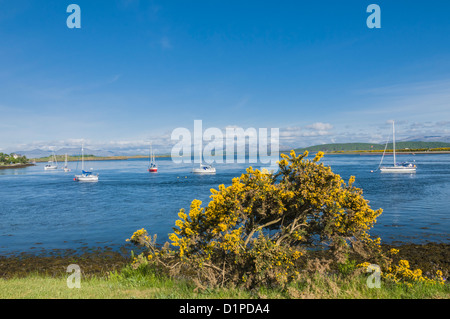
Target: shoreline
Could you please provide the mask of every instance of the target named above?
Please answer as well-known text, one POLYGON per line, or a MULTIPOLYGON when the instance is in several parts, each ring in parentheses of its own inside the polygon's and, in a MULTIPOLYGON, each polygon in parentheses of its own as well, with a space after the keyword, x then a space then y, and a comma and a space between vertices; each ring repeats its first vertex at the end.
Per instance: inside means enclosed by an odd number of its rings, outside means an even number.
MULTIPOLYGON (((383 151, 323 151, 324 155, 342 155, 379 156, 383 155, 383 151)), ((145 159, 149 157, 145 155, 136 155, 134 156, 122 156, 100 157, 85 157, 85 161, 113 161, 118 160, 141 159, 145 159)), ((48 158, 32 158, 33 163, 21 164, 4 165, 0 165, 0 170, 5 169, 17 169, 24 168, 32 166, 36 166, 36 163, 43 163, 48 162, 48 158)), ((450 151, 398 151, 395 155, 441 155, 450 154, 450 151)), ((79 158, 72 158, 74 157, 68 159, 68 162, 76 162, 82 160, 79 158)), ((171 157, 171 155, 159 155, 154 158, 166 158, 171 157)), ((291 151, 280 151, 280 154, 287 154, 291 151)), ((385 155, 393 155, 393 152, 386 152, 385 155)), ((316 154, 315 150, 311 155, 316 154)))
MULTIPOLYGON (((376 151, 321 151, 326 155, 357 155, 366 156, 364 155, 373 156, 383 156, 383 151, 380 152, 376 151)), ((396 155, 441 155, 450 154, 450 151, 396 151, 396 155)), ((308 155, 315 155, 320 151, 311 151, 308 155)), ((280 151, 280 154, 289 154, 291 151, 280 151)), ((393 155, 393 151, 389 152, 386 152, 385 155, 393 155)), ((297 153, 300 154, 301 152, 297 153)))
MULTIPOLYGON (((94 157, 90 156, 86 157, 85 155, 84 160, 87 161, 111 161, 118 160, 139 159, 146 159, 149 157, 146 155, 136 155, 132 156, 115 156, 103 157, 99 156, 99 157, 94 156, 94 157)), ((34 158, 30 159, 33 160, 37 163, 43 163, 48 161, 48 158, 34 158)), ((81 161, 81 157, 78 157, 74 158, 73 156, 69 156, 68 161, 69 162, 74 162, 81 161)), ((155 156, 155 158, 166 158, 171 156, 169 155, 162 155, 158 156, 155 156)), ((64 159, 63 159, 58 162, 64 162, 64 159)), ((61 156, 63 155, 59 155, 57 156, 61 156)))
POLYGON ((80 266, 83 276, 107 275, 110 271, 119 271, 132 261, 130 252, 120 251, 116 251, 109 247, 104 247, 79 252, 81 251, 70 249, 62 250, 48 254, 35 255, 31 253, 23 253, 15 255, 0 255, 0 279, 7 279, 25 277, 29 275, 39 274, 53 277, 65 273, 68 266, 72 264, 76 264, 80 266))
MULTIPOLYGON (((84 160, 87 161, 112 161, 117 160, 140 159, 146 159, 149 157, 145 155, 136 155, 132 156, 121 156, 99 157, 85 157, 84 160)), ((383 151, 377 152, 379 151, 323 151, 325 155, 364 155, 379 156, 383 154, 383 151)), ((425 154, 429 155, 438 154, 450 154, 450 151, 397 151, 395 155, 410 155, 425 154)), ((40 163, 47 162, 49 158, 32 158, 36 163, 40 163)), ((160 156, 155 156, 155 158, 168 158, 172 155, 158 155, 160 156)), ((80 161, 81 158, 74 159, 69 157, 68 162, 73 162, 80 161)), ((280 154, 287 154, 291 151, 280 151, 280 154)), ((393 155, 393 152, 386 152, 385 155, 393 155)), ((315 154, 318 152, 314 151, 310 154, 315 154)), ((215 155, 211 155, 214 157, 215 155)), ((63 162, 64 160, 60 161, 63 162)))
MULTIPOLYGON (((373 155, 378 156, 383 155, 383 152, 360 151, 358 151, 336 152, 338 151, 334 152, 324 152, 325 155, 373 155)), ((438 154, 450 154, 450 151, 428 151, 430 152, 424 151, 399 151, 401 152, 396 151, 396 155, 412 155, 423 154, 427 155, 438 154)), ((393 152, 386 152, 385 155, 393 155, 393 152)))
POLYGON ((23 168, 32 166, 36 166, 36 165, 32 163, 29 163, 25 164, 20 164, 4 165, 0 165, 0 170, 3 169, 12 169, 23 168))
MULTIPOLYGON (((46 253, 36 254, 23 252, 18 254, 10 255, 0 255, 0 279, 6 279, 20 277, 24 277, 35 274, 41 274, 51 276, 56 276, 65 273, 68 265, 73 264, 78 264, 82 270, 83 276, 104 276, 113 271, 119 271, 124 267, 132 262, 131 250, 136 255, 140 253, 139 248, 125 245, 116 250, 108 246, 104 247, 86 248, 80 250, 72 249, 63 249, 46 253)), ((450 276, 450 243, 431 242, 423 244, 404 243, 390 244, 382 244, 381 247, 386 252, 393 248, 399 249, 398 258, 409 260, 412 269, 420 268, 425 273, 433 273, 440 268, 446 278, 450 276)))

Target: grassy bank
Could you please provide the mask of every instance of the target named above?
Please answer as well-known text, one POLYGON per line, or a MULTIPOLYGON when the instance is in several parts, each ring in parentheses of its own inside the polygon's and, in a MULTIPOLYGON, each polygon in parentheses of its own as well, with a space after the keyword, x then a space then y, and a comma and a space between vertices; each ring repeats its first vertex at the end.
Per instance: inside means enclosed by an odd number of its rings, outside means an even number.
MULTIPOLYGON (((343 270, 336 272, 302 273, 297 280, 289 284, 285 289, 264 287, 250 290, 239 288, 198 289, 194 283, 183 279, 174 279, 162 274, 147 266, 132 270, 130 254, 125 249, 119 252, 99 248, 82 254, 74 251, 61 251, 56 254, 43 256, 25 255, 0 257, 0 299, 18 298, 35 299, 116 299, 138 298, 189 299, 222 299, 226 298, 239 299, 300 299, 304 298, 311 299, 378 299, 450 299, 450 284, 432 286, 419 283, 409 286, 405 284, 396 284, 381 279, 381 288, 368 288, 367 283, 368 273, 343 270), (72 274, 65 272, 69 264, 78 264, 81 269, 81 288, 68 289, 67 278, 72 274)), ((420 267, 425 272, 434 271, 437 266, 448 277, 450 269, 449 244, 431 244, 421 245, 407 244, 397 248, 409 259, 414 267, 420 267)), ((386 250, 395 246, 386 246, 386 250)))
POLYGON ((226 298, 241 299, 353 299, 450 299, 450 290, 448 284, 444 285, 429 286, 417 283, 412 286, 400 285, 382 281, 380 288, 369 288, 366 283, 367 279, 365 275, 352 276, 328 275, 322 275, 306 276, 283 289, 260 288, 252 291, 233 288, 219 288, 207 290, 198 290, 194 284, 183 280, 175 280, 159 275, 150 269, 137 271, 125 268, 118 272, 114 272, 108 276, 81 278, 81 287, 71 289, 67 287, 67 274, 54 277, 35 274, 31 274, 23 278, 0 279, 0 299, 14 298, 39 299, 122 299, 134 298, 169 299, 222 299, 226 298))

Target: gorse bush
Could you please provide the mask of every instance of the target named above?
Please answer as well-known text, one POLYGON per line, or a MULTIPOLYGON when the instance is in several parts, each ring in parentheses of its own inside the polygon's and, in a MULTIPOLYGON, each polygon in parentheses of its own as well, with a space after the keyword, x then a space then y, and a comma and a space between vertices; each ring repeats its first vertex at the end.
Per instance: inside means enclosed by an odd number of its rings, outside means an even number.
POLYGON ((283 286, 296 278, 316 251, 327 251, 328 263, 345 264, 350 255, 388 266, 387 258, 381 253, 379 238, 373 240, 368 233, 383 210, 373 210, 362 196, 362 190, 353 186, 354 176, 346 183, 340 176, 332 172, 331 168, 319 163, 324 153, 320 152, 311 160, 307 160, 308 152, 298 155, 291 151, 290 156, 283 154, 276 175, 260 171, 251 167, 241 177, 233 179, 230 186, 221 185, 217 189, 211 189, 211 200, 206 207, 198 200, 193 200, 188 213, 181 208, 173 232, 169 237, 170 242, 160 249, 156 243, 156 237, 151 238, 145 229, 137 230, 129 240, 138 245, 147 247, 148 252, 135 259, 136 266, 144 259, 174 275, 187 277, 195 281, 199 287, 226 285, 241 285, 248 288, 262 285, 283 286))

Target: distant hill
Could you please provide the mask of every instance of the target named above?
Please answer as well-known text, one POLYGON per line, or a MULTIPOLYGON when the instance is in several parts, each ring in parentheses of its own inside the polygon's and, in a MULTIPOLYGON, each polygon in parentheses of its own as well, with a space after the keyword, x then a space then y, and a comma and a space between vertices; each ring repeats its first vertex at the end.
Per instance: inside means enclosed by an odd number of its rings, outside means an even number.
MULTIPOLYGON (((325 152, 378 151, 383 151, 386 144, 368 143, 336 143, 332 144, 324 144, 294 149, 297 153, 306 151, 313 152, 323 151, 325 152)), ((450 142, 434 141, 429 140, 425 141, 402 140, 396 143, 396 149, 400 150, 404 149, 417 150, 423 150, 441 148, 450 148, 450 142)), ((148 155, 148 149, 136 148, 105 150, 97 150, 84 148, 85 155, 91 155, 99 157, 148 155)), ((23 155, 30 159, 46 158, 52 155, 52 151, 40 149, 16 151, 13 153, 23 155)), ((55 151, 56 155, 63 155, 67 153, 70 156, 76 156, 81 155, 81 146, 74 148, 62 148, 55 151)), ((170 150, 168 151, 160 145, 158 155, 170 155, 170 150)), ((289 152, 292 148, 280 144, 279 149, 283 152, 289 152)), ((245 145, 245 156, 248 156, 249 150, 249 146, 247 142, 245 145)), ((387 149, 392 151, 392 143, 388 143, 387 149)), ((196 157, 193 145, 191 155, 196 157)), ((223 156, 226 156, 226 147, 223 150, 223 156)), ((241 150, 235 146, 235 150, 241 150)))
MULTIPOLYGON (((325 144, 312 146, 304 148, 298 148, 294 150, 297 152, 304 152, 306 149, 310 152, 316 152, 320 151, 327 152, 350 151, 361 151, 380 150, 384 150, 386 144, 364 143, 336 143, 334 144, 325 144)), ((412 141, 406 141, 404 142, 396 142, 396 149, 401 150, 412 149, 410 150, 425 149, 446 148, 450 148, 450 143, 442 142, 434 142, 412 141)), ((393 149, 393 143, 388 143, 387 147, 388 151, 393 149)))
MULTIPOLYGON (((47 157, 52 155, 52 151, 37 149, 27 151, 17 151, 14 153, 24 155, 28 158, 40 158, 47 157)), ((81 155, 81 148, 63 148, 55 151, 56 155, 63 155, 67 153, 70 156, 74 156, 81 155)), ((108 151, 94 150, 85 148, 84 150, 85 154, 90 154, 90 155, 106 157, 109 156, 115 156, 116 154, 112 152, 108 151)))

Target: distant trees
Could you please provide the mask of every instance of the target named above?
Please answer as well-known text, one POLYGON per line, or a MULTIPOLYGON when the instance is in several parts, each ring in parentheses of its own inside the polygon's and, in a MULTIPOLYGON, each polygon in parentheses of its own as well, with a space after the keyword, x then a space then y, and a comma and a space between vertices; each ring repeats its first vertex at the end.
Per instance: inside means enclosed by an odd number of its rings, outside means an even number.
POLYGON ((17 164, 26 164, 28 161, 29 160, 25 157, 27 156, 23 156, 13 153, 10 154, 0 153, 0 165, 17 164))

